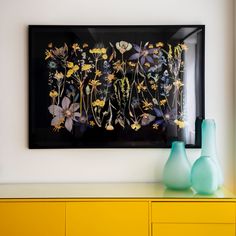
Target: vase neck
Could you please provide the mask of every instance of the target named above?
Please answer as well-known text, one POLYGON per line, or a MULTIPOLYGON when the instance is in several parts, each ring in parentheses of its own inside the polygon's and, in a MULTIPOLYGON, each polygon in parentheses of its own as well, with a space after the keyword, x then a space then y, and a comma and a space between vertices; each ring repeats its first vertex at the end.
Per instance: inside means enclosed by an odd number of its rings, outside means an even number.
POLYGON ((182 157, 186 158, 187 158, 184 144, 183 142, 176 142, 178 141, 172 143, 171 153, 171 156, 175 158, 181 158, 179 157, 184 158, 182 157))
POLYGON ((214 120, 204 120, 202 124, 202 145, 201 156, 212 156, 216 155, 216 128, 214 120))

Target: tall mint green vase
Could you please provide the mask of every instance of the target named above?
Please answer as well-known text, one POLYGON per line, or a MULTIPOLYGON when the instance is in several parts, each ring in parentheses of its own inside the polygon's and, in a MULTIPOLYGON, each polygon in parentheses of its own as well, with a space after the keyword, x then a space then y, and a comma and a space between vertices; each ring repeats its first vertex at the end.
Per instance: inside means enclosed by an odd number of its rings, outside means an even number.
POLYGON ((176 141, 172 143, 171 153, 165 165, 163 172, 163 183, 167 188, 177 190, 182 190, 187 189, 191 187, 191 167, 186 155, 185 146, 183 142, 176 141))
POLYGON ((214 120, 212 119, 204 119, 202 123, 202 145, 201 156, 208 156, 215 162, 217 170, 218 182, 218 187, 221 187, 222 186, 224 181, 222 171, 217 157, 216 138, 216 125, 214 120))

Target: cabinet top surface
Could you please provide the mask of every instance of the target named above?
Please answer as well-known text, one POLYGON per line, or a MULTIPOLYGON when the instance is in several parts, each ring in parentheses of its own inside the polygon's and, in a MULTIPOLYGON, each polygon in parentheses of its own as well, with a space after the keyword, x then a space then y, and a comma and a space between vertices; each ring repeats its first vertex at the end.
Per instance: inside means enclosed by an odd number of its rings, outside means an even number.
POLYGON ((191 189, 184 191, 175 191, 166 189, 162 184, 158 183, 72 183, 68 184, 0 184, 0 199, 4 200, 5 199, 148 199, 161 200, 182 199, 191 201, 192 200, 208 199, 217 200, 230 200, 235 199, 235 196, 224 188, 220 189, 213 195, 198 195, 194 193, 191 189))

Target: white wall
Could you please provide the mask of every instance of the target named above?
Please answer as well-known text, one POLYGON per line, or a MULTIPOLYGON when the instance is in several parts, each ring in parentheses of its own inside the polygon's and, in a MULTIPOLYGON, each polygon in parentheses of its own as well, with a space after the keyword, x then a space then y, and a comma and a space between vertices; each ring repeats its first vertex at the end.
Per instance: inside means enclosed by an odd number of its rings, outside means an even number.
MULTIPOLYGON (((92 1, 72 0, 0 0, 0 63, 1 67, 0 80, 1 95, 0 114, 0 182, 49 182, 126 181, 155 181, 160 180, 163 165, 167 158, 169 151, 160 149, 128 150, 28 150, 27 144, 27 24, 34 24, 176 24, 206 24, 206 117, 215 118, 217 125, 217 139, 219 155, 223 166, 227 185, 232 188, 233 184, 234 134, 233 43, 233 0, 164 0, 135 1, 121 0, 117 1, 107 0, 92 1)), ((188 150, 189 158, 193 161, 199 154, 199 150, 188 150)))

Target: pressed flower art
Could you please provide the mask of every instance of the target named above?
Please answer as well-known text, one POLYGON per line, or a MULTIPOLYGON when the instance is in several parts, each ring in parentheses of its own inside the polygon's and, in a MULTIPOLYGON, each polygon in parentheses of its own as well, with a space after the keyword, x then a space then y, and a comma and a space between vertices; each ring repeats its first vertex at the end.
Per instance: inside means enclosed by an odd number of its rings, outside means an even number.
MULTIPOLYGON (((183 36, 175 40, 169 34, 175 30, 176 35, 181 28, 174 28, 164 34, 162 27, 154 27, 156 31, 154 36, 143 27, 140 33, 132 33, 126 28, 118 35, 119 29, 115 27, 114 36, 109 32, 110 38, 103 36, 99 27, 97 34, 95 29, 96 40, 86 39, 86 35, 89 29, 73 27, 77 37, 72 37, 67 40, 69 33, 56 31, 48 36, 45 32, 41 45, 45 46, 38 56, 43 69, 43 74, 38 83, 43 85, 44 91, 38 96, 48 95, 42 99, 47 102, 43 109, 45 115, 46 108, 48 114, 44 117, 48 125, 45 129, 49 134, 51 144, 54 138, 56 143, 53 147, 60 147, 60 143, 66 147, 156 147, 165 147, 170 145, 171 141, 178 139, 186 141, 186 134, 192 138, 189 144, 196 145, 196 132, 195 128, 196 120, 192 121, 189 118, 189 109, 186 108, 190 95, 186 95, 188 87, 196 89, 195 78, 187 78, 194 75, 194 68, 190 74, 187 70, 192 66, 187 60, 194 60, 190 63, 196 63, 196 58, 192 59, 195 45, 183 36), (65 139, 66 145, 61 141, 65 139), (58 41, 56 34, 60 36, 58 41)), ((197 104, 193 109, 200 109, 200 115, 204 116, 202 104, 197 104)), ((194 38, 200 37, 196 32, 194 38)), ((197 57, 197 50, 193 55, 197 57)), ((131 27, 131 31, 137 28, 131 27)), ((196 96, 192 100, 196 102, 196 96)), ((197 116, 194 110, 195 120, 197 116)))

